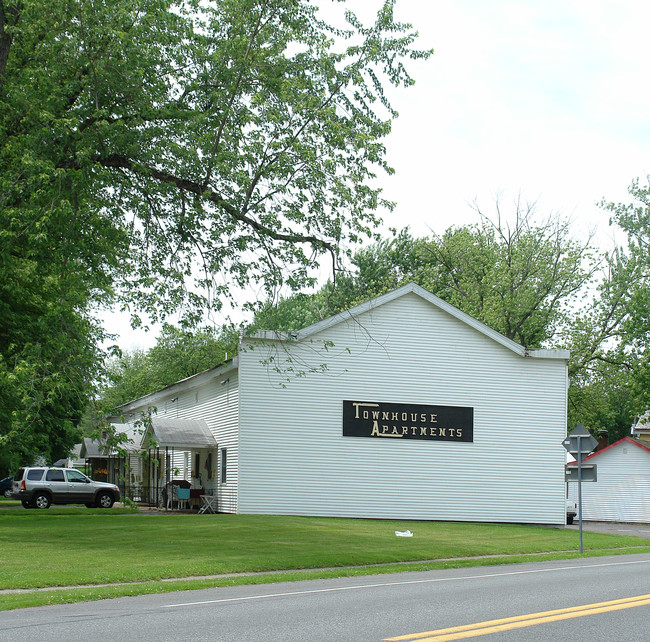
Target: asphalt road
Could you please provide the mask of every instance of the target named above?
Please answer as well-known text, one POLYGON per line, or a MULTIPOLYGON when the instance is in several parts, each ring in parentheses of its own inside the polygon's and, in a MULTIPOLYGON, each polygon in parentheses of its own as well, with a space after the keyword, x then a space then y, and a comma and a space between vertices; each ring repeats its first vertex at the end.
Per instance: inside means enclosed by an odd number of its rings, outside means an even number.
POLYGON ((473 639, 480 634, 485 641, 559 640, 586 641, 646 640, 650 638, 650 555, 631 555, 450 570, 214 589, 0 612, 0 640, 41 641, 73 639, 184 641, 343 641, 473 639), (432 631, 470 625, 477 628, 433 635, 432 631), (522 620, 526 614, 544 614, 522 620))

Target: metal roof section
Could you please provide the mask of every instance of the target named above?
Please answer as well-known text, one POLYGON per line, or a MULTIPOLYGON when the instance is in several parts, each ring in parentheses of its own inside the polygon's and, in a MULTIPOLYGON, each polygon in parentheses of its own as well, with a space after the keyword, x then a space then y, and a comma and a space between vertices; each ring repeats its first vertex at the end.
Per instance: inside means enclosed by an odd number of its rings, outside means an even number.
MULTIPOLYGON (((144 429, 139 423, 125 423, 121 424, 113 423, 111 425, 116 434, 123 433, 127 439, 120 444, 120 447, 130 452, 136 452, 140 450, 144 429)), ((81 459, 100 458, 107 458, 116 454, 117 450, 113 446, 108 453, 105 439, 96 440, 89 437, 85 437, 80 445, 80 451, 79 456, 81 459)))
POLYGON ((218 445, 207 424, 204 420, 161 417, 151 417, 151 427, 147 429, 143 439, 149 436, 150 430, 158 447, 167 447, 193 449, 214 448, 218 445))
POLYGON ((254 339, 288 341, 300 341, 337 324, 347 321, 406 295, 412 293, 420 297, 496 342, 502 345, 520 356, 542 359, 561 359, 568 360, 570 355, 568 350, 557 349, 527 348, 518 344, 469 315, 434 295, 415 283, 409 283, 397 289, 358 305, 348 310, 294 332, 258 331, 247 337, 254 339))

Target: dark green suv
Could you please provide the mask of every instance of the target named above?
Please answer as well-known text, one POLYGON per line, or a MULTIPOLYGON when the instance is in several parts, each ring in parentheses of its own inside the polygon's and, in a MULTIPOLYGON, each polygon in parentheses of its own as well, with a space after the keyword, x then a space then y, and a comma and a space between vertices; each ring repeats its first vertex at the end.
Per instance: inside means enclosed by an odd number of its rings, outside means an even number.
POLYGON ((94 481, 76 469, 40 466, 20 468, 14 477, 12 491, 12 497, 21 501, 24 508, 48 509, 51 504, 83 504, 89 508, 109 508, 120 499, 120 490, 116 485, 104 482, 94 481))

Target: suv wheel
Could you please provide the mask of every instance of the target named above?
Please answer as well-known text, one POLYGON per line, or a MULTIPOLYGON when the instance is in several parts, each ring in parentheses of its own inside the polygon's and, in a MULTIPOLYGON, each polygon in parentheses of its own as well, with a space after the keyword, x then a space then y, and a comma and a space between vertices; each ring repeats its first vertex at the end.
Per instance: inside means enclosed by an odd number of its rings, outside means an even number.
POLYGON ((47 509, 50 507, 51 501, 48 495, 44 493, 36 493, 33 498, 33 506, 38 509, 47 509))
POLYGON ((112 494, 106 492, 102 492, 97 495, 96 506, 100 508, 111 508, 114 502, 112 494))

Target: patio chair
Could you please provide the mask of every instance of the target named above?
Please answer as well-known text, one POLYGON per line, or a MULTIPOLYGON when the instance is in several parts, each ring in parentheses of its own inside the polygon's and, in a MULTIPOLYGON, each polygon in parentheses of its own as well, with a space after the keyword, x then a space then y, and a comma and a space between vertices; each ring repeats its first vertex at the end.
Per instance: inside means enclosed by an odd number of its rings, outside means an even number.
POLYGON ((177 497, 178 503, 178 508, 180 509, 182 504, 182 508, 189 509, 190 490, 189 488, 185 488, 177 487, 175 492, 177 497))

